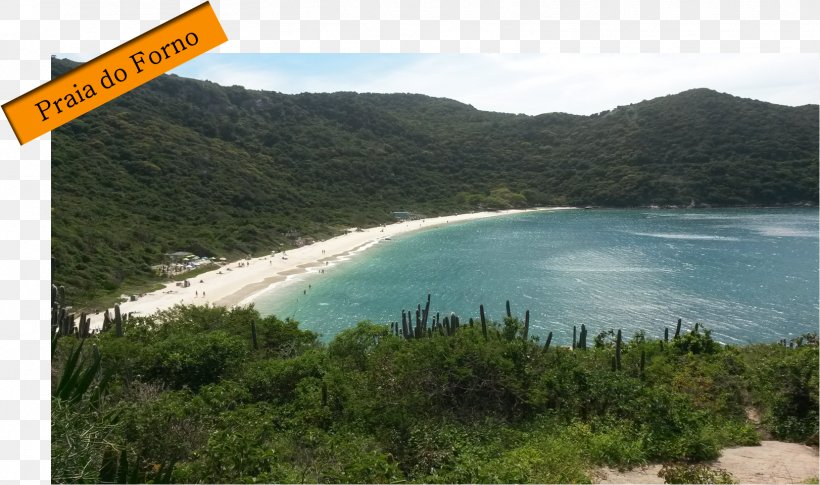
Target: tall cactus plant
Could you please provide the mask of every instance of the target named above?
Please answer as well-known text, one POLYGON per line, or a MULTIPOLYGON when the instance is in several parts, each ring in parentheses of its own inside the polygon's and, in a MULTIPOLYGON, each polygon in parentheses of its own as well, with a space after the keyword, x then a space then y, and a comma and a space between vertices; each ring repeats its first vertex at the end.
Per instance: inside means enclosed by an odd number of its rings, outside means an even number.
POLYGON ((114 317, 115 329, 115 337, 123 337, 123 320, 120 308, 118 304, 114 306, 115 319, 114 317))
POLYGON ((482 328, 483 338, 484 336, 485 341, 489 340, 488 339, 487 332, 487 327, 486 323, 484 307, 482 303, 480 306, 480 317, 482 328))
POLYGON ((427 324, 430 306, 431 295, 429 294, 428 293, 425 307, 423 311, 422 317, 422 321, 421 326, 423 331, 426 333, 427 328, 427 324))
POLYGON ((525 342, 528 341, 529 327, 530 314, 529 310, 525 310, 525 317, 523 335, 523 339, 525 342))

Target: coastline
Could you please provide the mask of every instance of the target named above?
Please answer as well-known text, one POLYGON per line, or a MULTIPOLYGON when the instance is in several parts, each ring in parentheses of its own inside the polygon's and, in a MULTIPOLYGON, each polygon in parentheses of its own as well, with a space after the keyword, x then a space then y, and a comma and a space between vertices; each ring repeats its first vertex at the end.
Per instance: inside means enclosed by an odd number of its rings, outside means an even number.
MULTIPOLYGON (((122 313, 144 316, 181 304, 210 305, 230 307, 250 302, 261 293, 269 291, 271 286, 285 281, 288 276, 307 272, 311 267, 320 267, 322 263, 341 260, 352 253, 366 250, 383 239, 449 224, 529 212, 565 210, 573 207, 548 207, 550 208, 518 209, 502 211, 469 213, 400 222, 351 232, 288 251, 286 260, 281 253, 241 261, 244 265, 239 268, 238 261, 227 264, 219 268, 190 278, 190 287, 176 286, 176 282, 168 282, 162 289, 143 295, 136 300, 120 303, 122 313)), ((102 328, 104 310, 97 314, 89 315, 92 329, 102 328)))

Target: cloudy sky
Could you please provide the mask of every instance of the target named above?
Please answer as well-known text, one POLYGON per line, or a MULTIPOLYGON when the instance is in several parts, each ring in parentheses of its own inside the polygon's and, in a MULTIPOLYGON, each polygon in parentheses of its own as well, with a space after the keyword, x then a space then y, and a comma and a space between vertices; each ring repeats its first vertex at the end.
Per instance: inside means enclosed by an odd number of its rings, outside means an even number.
POLYGON ((419 93, 458 100, 483 110, 534 115, 549 112, 564 112, 585 115, 689 89, 704 87, 738 96, 794 106, 820 102, 820 64, 816 55, 739 55, 719 54, 653 55, 645 54, 577 55, 387 54, 206 54, 184 64, 171 72, 181 76, 209 80, 222 85, 240 85, 250 88, 288 93, 345 91, 391 93, 400 92, 419 93))

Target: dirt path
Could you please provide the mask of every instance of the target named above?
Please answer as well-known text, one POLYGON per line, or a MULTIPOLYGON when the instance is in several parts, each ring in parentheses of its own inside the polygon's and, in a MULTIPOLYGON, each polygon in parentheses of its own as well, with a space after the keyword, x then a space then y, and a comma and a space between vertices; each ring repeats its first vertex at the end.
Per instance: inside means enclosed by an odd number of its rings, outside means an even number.
MULTIPOLYGON (((722 468, 730 473, 738 483, 760 484, 784 484, 801 483, 808 479, 818 477, 818 449, 803 445, 773 441, 761 441, 761 446, 728 448, 722 451, 720 458, 712 464, 713 467, 722 468)), ((664 480, 657 475, 662 465, 651 465, 644 468, 623 472, 606 468, 599 471, 598 483, 663 484, 664 480)))

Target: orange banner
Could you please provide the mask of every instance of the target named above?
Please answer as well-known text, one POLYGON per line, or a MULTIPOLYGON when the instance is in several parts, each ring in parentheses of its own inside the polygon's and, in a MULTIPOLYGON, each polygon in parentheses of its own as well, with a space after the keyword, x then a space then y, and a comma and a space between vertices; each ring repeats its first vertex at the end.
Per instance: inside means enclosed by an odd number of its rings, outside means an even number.
POLYGON ((227 37, 208 1, 118 47, 1 106, 21 145, 68 122, 141 85, 177 66, 225 42, 227 37))

